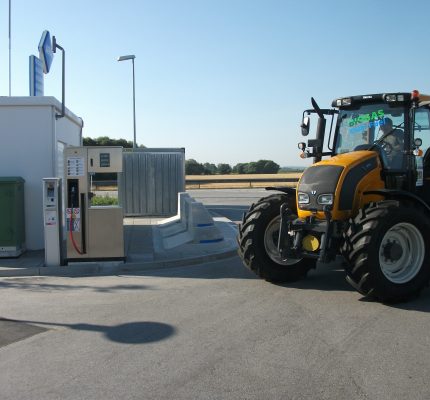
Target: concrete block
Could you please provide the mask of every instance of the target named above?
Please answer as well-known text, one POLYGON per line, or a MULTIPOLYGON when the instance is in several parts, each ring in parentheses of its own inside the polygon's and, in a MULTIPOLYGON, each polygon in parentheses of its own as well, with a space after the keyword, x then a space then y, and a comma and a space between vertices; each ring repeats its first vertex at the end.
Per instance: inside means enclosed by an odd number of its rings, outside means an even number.
POLYGON ((218 228, 209 212, 203 204, 196 201, 187 193, 178 193, 178 214, 159 223, 156 227, 158 232, 156 236, 160 239, 161 249, 169 250, 187 243, 200 244, 205 244, 218 243, 223 241, 223 234, 218 228))
POLYGON ((189 231, 185 231, 170 237, 163 238, 162 244, 164 249, 169 250, 190 242, 194 239, 189 231))
POLYGON ((193 243, 205 244, 221 242, 224 240, 223 234, 222 234, 216 225, 211 225, 213 226, 195 227, 193 230, 193 243))
POLYGON ((163 238, 166 237, 170 237, 177 234, 187 231, 187 226, 185 222, 180 220, 177 220, 164 225, 159 225, 155 226, 159 229, 160 234, 163 238))

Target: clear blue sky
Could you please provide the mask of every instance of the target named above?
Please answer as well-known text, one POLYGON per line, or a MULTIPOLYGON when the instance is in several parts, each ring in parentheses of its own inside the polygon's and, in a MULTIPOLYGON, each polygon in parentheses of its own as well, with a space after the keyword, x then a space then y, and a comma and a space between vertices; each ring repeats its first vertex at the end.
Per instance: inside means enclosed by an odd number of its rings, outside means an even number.
MULTIPOLYGON (((418 89, 430 93, 429 29, 430 1, 378 0, 347 1, 233 0, 84 0, 45 2, 12 0, 12 95, 25 96, 29 94, 28 57, 32 54, 38 55, 37 48, 43 30, 49 30, 66 50, 66 107, 85 120, 84 136, 107 136, 133 140, 132 99, 132 62, 116 62, 119 55, 135 54, 136 84, 137 143, 149 147, 186 147, 186 157, 206 162, 235 164, 269 158, 281 165, 301 165, 296 142, 301 141, 299 126, 303 109, 310 108, 310 96, 315 97, 321 107, 329 107, 333 98, 349 95, 418 89)), ((0 0, 0 95, 8 96, 8 0, 0 0)), ((45 94, 61 98, 61 55, 57 52, 50 74, 45 76, 45 94)))

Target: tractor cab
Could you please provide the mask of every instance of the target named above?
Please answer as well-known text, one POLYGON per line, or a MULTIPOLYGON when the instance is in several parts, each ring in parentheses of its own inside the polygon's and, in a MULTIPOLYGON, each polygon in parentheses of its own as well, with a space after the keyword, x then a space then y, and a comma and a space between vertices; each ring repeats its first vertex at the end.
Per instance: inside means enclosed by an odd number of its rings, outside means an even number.
POLYGON ((302 132, 305 136, 309 131, 309 114, 316 113, 319 117, 316 140, 310 140, 307 147, 304 143, 299 143, 299 148, 303 150, 302 157, 314 157, 314 162, 319 162, 323 156, 332 156, 363 150, 377 151, 381 165, 383 179, 387 189, 403 190, 416 193, 430 203, 430 191, 426 187, 425 181, 430 172, 430 95, 421 95, 415 90, 411 93, 396 93, 363 95, 335 99, 332 103, 333 109, 321 110, 313 99, 314 109, 305 111, 303 117, 302 132), (328 145, 329 152, 323 152, 322 146, 317 147, 324 142, 325 130, 325 116, 332 116, 328 145), (336 124, 332 123, 335 115, 337 117, 336 124))

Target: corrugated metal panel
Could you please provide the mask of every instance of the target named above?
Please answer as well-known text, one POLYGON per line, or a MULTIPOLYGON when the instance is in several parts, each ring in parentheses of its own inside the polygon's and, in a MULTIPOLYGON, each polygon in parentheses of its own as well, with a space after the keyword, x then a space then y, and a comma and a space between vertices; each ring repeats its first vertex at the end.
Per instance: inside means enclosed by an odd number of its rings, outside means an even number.
POLYGON ((119 189, 120 203, 123 205, 124 215, 129 216, 171 216, 177 213, 177 193, 185 191, 185 149, 140 149, 133 152, 123 152, 123 172, 119 178, 119 189))

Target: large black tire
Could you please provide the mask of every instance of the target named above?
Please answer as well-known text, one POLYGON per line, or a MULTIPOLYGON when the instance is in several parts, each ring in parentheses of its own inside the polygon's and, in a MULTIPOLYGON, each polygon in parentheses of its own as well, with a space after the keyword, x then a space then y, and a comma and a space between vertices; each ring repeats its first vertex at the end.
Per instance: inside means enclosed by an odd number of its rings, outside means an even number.
POLYGON ((346 267, 347 281, 359 292, 365 296, 372 297, 383 302, 391 303, 405 301, 412 297, 416 297, 427 284, 430 278, 430 257, 427 249, 430 243, 430 220, 425 211, 415 205, 393 201, 382 201, 377 203, 372 203, 363 209, 359 213, 350 223, 350 227, 344 235, 344 240, 341 251, 346 260, 346 267))
POLYGON ((309 270, 315 267, 316 261, 311 259, 298 259, 282 260, 280 255, 277 251, 277 244, 280 222, 280 208, 282 204, 287 203, 289 208, 295 213, 295 199, 290 196, 283 194, 274 194, 267 197, 260 199, 257 203, 252 205, 239 227, 238 243, 239 247, 238 252, 244 264, 259 276, 264 279, 271 282, 293 282, 305 277, 309 270))

